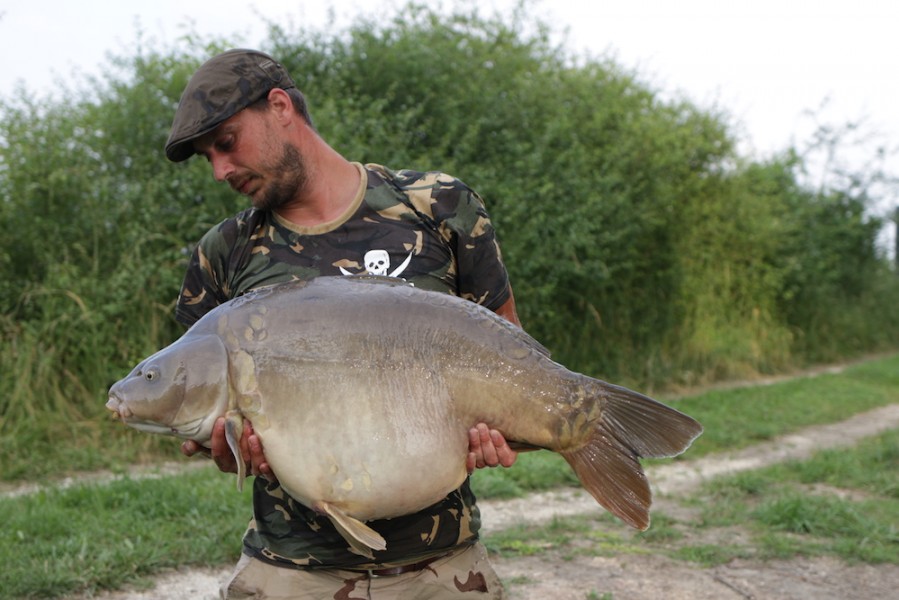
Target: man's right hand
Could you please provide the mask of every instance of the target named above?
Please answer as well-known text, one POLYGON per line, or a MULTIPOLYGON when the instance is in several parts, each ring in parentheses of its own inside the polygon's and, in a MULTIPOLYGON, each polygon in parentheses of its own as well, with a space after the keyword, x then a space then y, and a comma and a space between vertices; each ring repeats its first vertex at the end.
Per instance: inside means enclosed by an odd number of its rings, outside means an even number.
MULTIPOLYGON (((201 453, 211 457, 217 466, 222 472, 237 473, 237 462, 227 442, 225 434, 225 420, 223 416, 215 421, 210 440, 209 450, 193 440, 187 440, 181 446, 181 452, 189 457, 201 453)), ((248 421, 244 421, 243 432, 240 441, 241 454, 247 461, 247 472, 255 476, 261 476, 270 481, 276 481, 275 476, 265 458, 261 442, 258 436, 253 431, 252 424, 248 421)))

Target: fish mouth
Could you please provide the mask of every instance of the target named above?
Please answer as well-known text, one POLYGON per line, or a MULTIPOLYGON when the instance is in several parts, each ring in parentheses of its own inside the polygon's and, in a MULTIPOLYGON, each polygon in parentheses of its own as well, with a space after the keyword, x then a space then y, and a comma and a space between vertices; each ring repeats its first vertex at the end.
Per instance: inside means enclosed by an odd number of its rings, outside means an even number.
POLYGON ((113 418, 121 421, 125 424, 136 429, 152 433, 172 435, 173 431, 171 428, 153 422, 145 421, 135 417, 132 411, 122 399, 111 393, 105 406, 112 414, 113 418))
POLYGON ((110 395, 105 406, 112 414, 113 417, 124 422, 125 421, 132 416, 132 413, 121 399, 114 395, 110 395))
POLYGON ((171 428, 160 425, 156 423, 145 421, 135 417, 132 410, 128 407, 124 401, 114 395, 110 395, 105 407, 110 411, 113 418, 120 421, 126 425, 141 431, 160 434, 172 434, 171 428))

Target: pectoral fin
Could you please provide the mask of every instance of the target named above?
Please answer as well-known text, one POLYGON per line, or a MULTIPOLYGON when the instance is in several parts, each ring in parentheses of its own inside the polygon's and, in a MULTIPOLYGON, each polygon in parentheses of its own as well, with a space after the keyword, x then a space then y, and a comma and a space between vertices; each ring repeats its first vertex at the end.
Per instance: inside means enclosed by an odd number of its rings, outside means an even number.
POLYGON ((230 411, 226 414, 225 429, 225 434, 228 445, 236 461, 238 470, 237 477, 237 486, 238 490, 242 491, 244 481, 246 477, 246 463, 241 451, 240 442, 243 432, 243 416, 238 412, 234 411, 230 411))
POLYGON ((354 552, 368 558, 373 558, 372 550, 386 550, 386 542, 382 536, 363 522, 346 514, 340 509, 325 502, 315 502, 312 507, 315 511, 327 515, 337 530, 346 540, 354 552))

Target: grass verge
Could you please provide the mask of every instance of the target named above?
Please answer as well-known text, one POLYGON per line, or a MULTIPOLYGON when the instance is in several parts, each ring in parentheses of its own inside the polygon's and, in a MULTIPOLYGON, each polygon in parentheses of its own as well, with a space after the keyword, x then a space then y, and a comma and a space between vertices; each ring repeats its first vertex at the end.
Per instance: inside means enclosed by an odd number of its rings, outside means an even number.
MULTIPOLYGON (((571 560, 579 556, 620 556, 624 554, 655 554, 712 567, 737 558, 767 560, 822 556, 835 556, 849 563, 899 564, 899 431, 893 431, 861 441, 855 448, 819 452, 808 460, 790 462, 711 481, 686 498, 669 499, 653 512, 653 527, 642 533, 627 529, 606 513, 552 519, 551 523, 514 527, 485 536, 484 542, 493 554, 508 558, 537 555, 545 556, 547 562, 571 560)), ((527 580, 513 583, 527 585, 527 580)))
POLYGON ((126 583, 137 583, 164 568, 221 564, 235 560, 239 556, 242 534, 251 513, 250 494, 236 492, 233 477, 226 477, 211 467, 175 476, 139 480, 123 479, 104 484, 80 485, 65 489, 49 489, 17 498, 0 498, 0 509, 4 522, 0 539, 0 598, 50 598, 73 592, 117 588, 126 583))
MULTIPOLYGON (((693 525, 708 532, 740 526, 749 532, 756 557, 762 558, 783 558, 798 555, 834 555, 850 562, 899 564, 899 429, 863 441, 854 448, 820 452, 807 461, 790 462, 715 480, 707 484, 688 501, 701 508, 700 518, 693 525)), ((713 563, 729 560, 727 553, 703 558, 700 562, 713 563)), ((691 549, 685 547, 680 555, 690 558, 691 549)))
MULTIPOLYGON (((487 537, 488 547, 499 553, 535 553, 559 550, 593 553, 659 552, 704 563, 723 562, 735 556, 781 557, 793 553, 832 553, 853 560, 896 562, 898 522, 896 484, 899 479, 898 441, 893 433, 860 445, 854 452, 843 450, 813 460, 740 475, 717 482, 691 500, 697 519, 666 517, 664 511, 654 513, 652 530, 638 536, 606 515, 592 520, 560 520, 547 527, 513 530, 487 537), (745 525, 751 532, 752 546, 727 532, 745 525), (854 491, 847 496, 828 492, 819 486, 854 491)), ((249 493, 237 494, 233 479, 209 468, 173 476, 53 489, 17 498, 0 498, 0 510, 5 526, 0 532, 0 598, 49 598, 75 592, 114 588, 141 581, 164 568, 221 564, 235 561, 250 509, 249 493)), ((701 420, 707 430, 684 460, 724 448, 739 448, 811 425, 842 420, 861 411, 899 401, 899 356, 859 364, 840 374, 805 378, 772 385, 713 392, 677 401, 677 407, 701 420)), ((474 488, 481 497, 507 497, 573 483, 569 468, 557 456, 547 453, 524 453, 515 468, 483 470, 474 477, 474 488)))

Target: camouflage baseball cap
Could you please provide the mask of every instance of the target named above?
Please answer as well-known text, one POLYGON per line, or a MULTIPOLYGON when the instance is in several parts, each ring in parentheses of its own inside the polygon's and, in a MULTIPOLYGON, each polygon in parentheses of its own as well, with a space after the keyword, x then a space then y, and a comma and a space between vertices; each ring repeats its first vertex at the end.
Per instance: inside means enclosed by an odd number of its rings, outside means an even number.
POLYGON ((267 54, 255 50, 233 49, 213 57, 202 65, 191 78, 182 95, 175 114, 170 135, 165 147, 166 156, 170 161, 179 162, 185 160, 194 154, 193 140, 207 133, 232 116, 263 97, 273 88, 289 89, 295 86, 284 67, 267 54))

